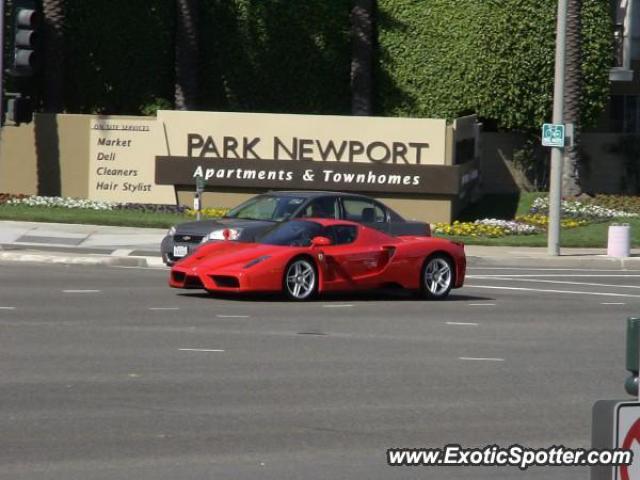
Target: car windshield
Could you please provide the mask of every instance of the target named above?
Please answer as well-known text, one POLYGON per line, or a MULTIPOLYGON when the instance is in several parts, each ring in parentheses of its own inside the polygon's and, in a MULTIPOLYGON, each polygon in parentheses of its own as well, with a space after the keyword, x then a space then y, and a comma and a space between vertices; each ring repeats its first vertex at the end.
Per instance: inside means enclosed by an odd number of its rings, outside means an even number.
POLYGON ((264 244, 283 246, 301 246, 303 247, 311 245, 311 240, 315 237, 323 235, 324 228, 319 224, 314 222, 299 220, 285 223, 269 231, 256 241, 259 243, 264 244))
POLYGON ((291 217, 306 200, 301 197, 266 195, 261 195, 251 199, 228 212, 225 218, 231 218, 257 220, 278 221, 282 221, 291 217))

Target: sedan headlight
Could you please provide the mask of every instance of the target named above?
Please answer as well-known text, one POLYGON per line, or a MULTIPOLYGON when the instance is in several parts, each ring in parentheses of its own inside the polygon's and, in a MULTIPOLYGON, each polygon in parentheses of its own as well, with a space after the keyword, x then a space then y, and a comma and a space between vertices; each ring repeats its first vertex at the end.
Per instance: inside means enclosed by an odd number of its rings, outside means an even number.
POLYGON ((237 240, 240 236, 242 229, 232 228, 225 228, 212 231, 202 239, 202 243, 212 240, 237 240))
POLYGON ((174 236, 176 232, 176 230, 175 226, 173 226, 168 230, 167 235, 168 236, 174 236))
POLYGON ((249 268, 261 262, 270 258, 272 257, 268 255, 265 255, 252 260, 243 267, 245 269, 249 268))

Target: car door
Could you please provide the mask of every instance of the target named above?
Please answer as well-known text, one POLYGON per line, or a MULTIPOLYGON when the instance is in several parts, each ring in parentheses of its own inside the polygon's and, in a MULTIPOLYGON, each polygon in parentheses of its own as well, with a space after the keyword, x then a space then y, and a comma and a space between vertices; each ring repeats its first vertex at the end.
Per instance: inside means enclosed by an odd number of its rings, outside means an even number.
POLYGON ((389 226, 387 212, 384 206, 371 199, 356 197, 342 197, 342 213, 343 219, 357 222, 385 233, 389 233, 389 226))
POLYGON ((325 281, 338 287, 347 284, 354 288, 367 288, 371 283, 375 283, 377 274, 383 270, 390 258, 390 250, 384 247, 380 242, 374 241, 363 227, 352 225, 332 225, 325 229, 327 235, 332 241, 332 245, 323 249, 326 256, 327 271, 325 273, 325 281))

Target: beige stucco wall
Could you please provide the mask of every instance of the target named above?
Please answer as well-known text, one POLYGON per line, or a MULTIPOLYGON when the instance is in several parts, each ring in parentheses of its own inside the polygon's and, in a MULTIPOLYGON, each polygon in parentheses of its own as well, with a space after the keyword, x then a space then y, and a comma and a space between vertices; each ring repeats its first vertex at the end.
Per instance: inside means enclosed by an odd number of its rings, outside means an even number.
POLYGON ((86 198, 88 194, 89 154, 89 120, 96 117, 88 115, 58 115, 36 114, 33 123, 17 127, 5 126, 2 130, 0 141, 0 192, 66 196, 86 198))

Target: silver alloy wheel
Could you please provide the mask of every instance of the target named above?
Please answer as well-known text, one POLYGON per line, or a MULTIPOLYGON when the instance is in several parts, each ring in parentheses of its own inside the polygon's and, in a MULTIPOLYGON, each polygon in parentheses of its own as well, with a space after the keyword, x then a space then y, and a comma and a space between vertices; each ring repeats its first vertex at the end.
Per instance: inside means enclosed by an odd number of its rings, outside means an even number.
POLYGON ((314 267, 308 260, 302 259, 298 259, 289 265, 286 273, 285 282, 285 286, 290 297, 297 300, 303 300, 311 296, 315 290, 316 284, 316 275, 314 267))
POLYGON ((429 260, 424 270, 424 285, 428 295, 434 297, 440 297, 447 294, 450 289, 452 281, 452 272, 450 263, 442 257, 435 257, 429 260))

